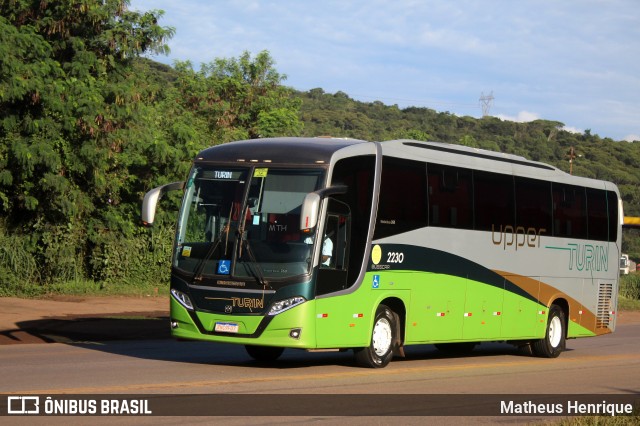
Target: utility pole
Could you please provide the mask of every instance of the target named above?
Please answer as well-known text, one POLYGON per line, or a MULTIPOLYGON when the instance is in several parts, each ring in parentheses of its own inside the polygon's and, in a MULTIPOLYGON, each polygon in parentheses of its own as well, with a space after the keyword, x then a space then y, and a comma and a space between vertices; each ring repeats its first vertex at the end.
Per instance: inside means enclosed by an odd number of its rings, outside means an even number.
POLYGON ((573 146, 571 146, 569 152, 567 156, 568 156, 570 165, 570 175, 572 175, 572 167, 573 161, 576 157, 575 150, 573 146))

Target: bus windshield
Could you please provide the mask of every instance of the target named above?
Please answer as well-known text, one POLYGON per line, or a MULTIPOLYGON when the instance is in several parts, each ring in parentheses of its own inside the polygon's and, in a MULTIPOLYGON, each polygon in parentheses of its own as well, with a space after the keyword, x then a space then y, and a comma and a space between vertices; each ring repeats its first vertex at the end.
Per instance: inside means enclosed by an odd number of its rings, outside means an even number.
POLYGON ((204 166, 195 166, 187 182, 179 219, 174 264, 179 270, 193 275, 194 280, 199 280, 206 276, 233 277, 241 279, 255 278, 258 283, 264 279, 283 279, 309 273, 313 239, 301 234, 299 225, 301 204, 306 194, 319 188, 323 175, 323 169, 248 168, 204 166))

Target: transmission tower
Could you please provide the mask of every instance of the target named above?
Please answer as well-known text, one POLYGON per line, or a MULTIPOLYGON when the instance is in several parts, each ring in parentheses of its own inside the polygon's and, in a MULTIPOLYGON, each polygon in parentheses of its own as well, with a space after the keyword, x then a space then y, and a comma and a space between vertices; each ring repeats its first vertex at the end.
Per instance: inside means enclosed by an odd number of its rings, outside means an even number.
POLYGON ((482 116, 484 117, 489 115, 489 112, 494 100, 493 92, 491 91, 489 95, 484 95, 483 91, 479 100, 480 104, 481 102, 482 110, 482 116))

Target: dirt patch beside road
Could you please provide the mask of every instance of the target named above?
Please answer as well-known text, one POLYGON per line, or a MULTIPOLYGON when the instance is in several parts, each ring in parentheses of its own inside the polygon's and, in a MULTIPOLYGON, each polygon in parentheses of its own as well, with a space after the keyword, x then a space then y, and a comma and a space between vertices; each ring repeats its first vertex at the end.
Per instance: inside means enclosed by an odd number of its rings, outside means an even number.
MULTIPOLYGON (((168 296, 131 297, 98 297, 58 296, 47 299, 0 298, 0 345, 5 344, 98 341, 136 339, 136 340, 169 338, 169 305, 168 296)), ((620 311, 617 324, 640 323, 640 311, 620 311)))
POLYGON ((9 297, 0 298, 0 344, 96 341, 127 339, 156 339, 169 337, 168 312, 169 304, 168 297, 155 296, 145 297, 100 297, 56 296, 48 299, 24 299, 9 297))

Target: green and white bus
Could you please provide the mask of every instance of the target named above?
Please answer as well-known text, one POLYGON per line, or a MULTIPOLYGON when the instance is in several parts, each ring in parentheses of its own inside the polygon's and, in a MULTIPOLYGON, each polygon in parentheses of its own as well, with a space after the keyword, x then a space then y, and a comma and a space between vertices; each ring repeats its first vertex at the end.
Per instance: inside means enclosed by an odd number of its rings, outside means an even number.
POLYGON ((571 176, 553 167, 516 156, 448 144, 407 140, 377 142, 332 138, 275 138, 233 142, 204 149, 196 158, 187 180, 152 189, 144 196, 142 221, 152 224, 158 199, 167 190, 183 189, 184 195, 177 226, 171 270, 170 322, 173 337, 245 345, 249 355, 258 360, 276 360, 286 347, 312 351, 353 349, 359 365, 384 368, 394 356, 404 356, 405 345, 434 344, 442 351, 471 350, 479 342, 504 341, 529 348, 535 356, 557 357, 565 347, 565 339, 606 334, 615 330, 621 236, 622 206, 618 190, 613 183, 571 176))

